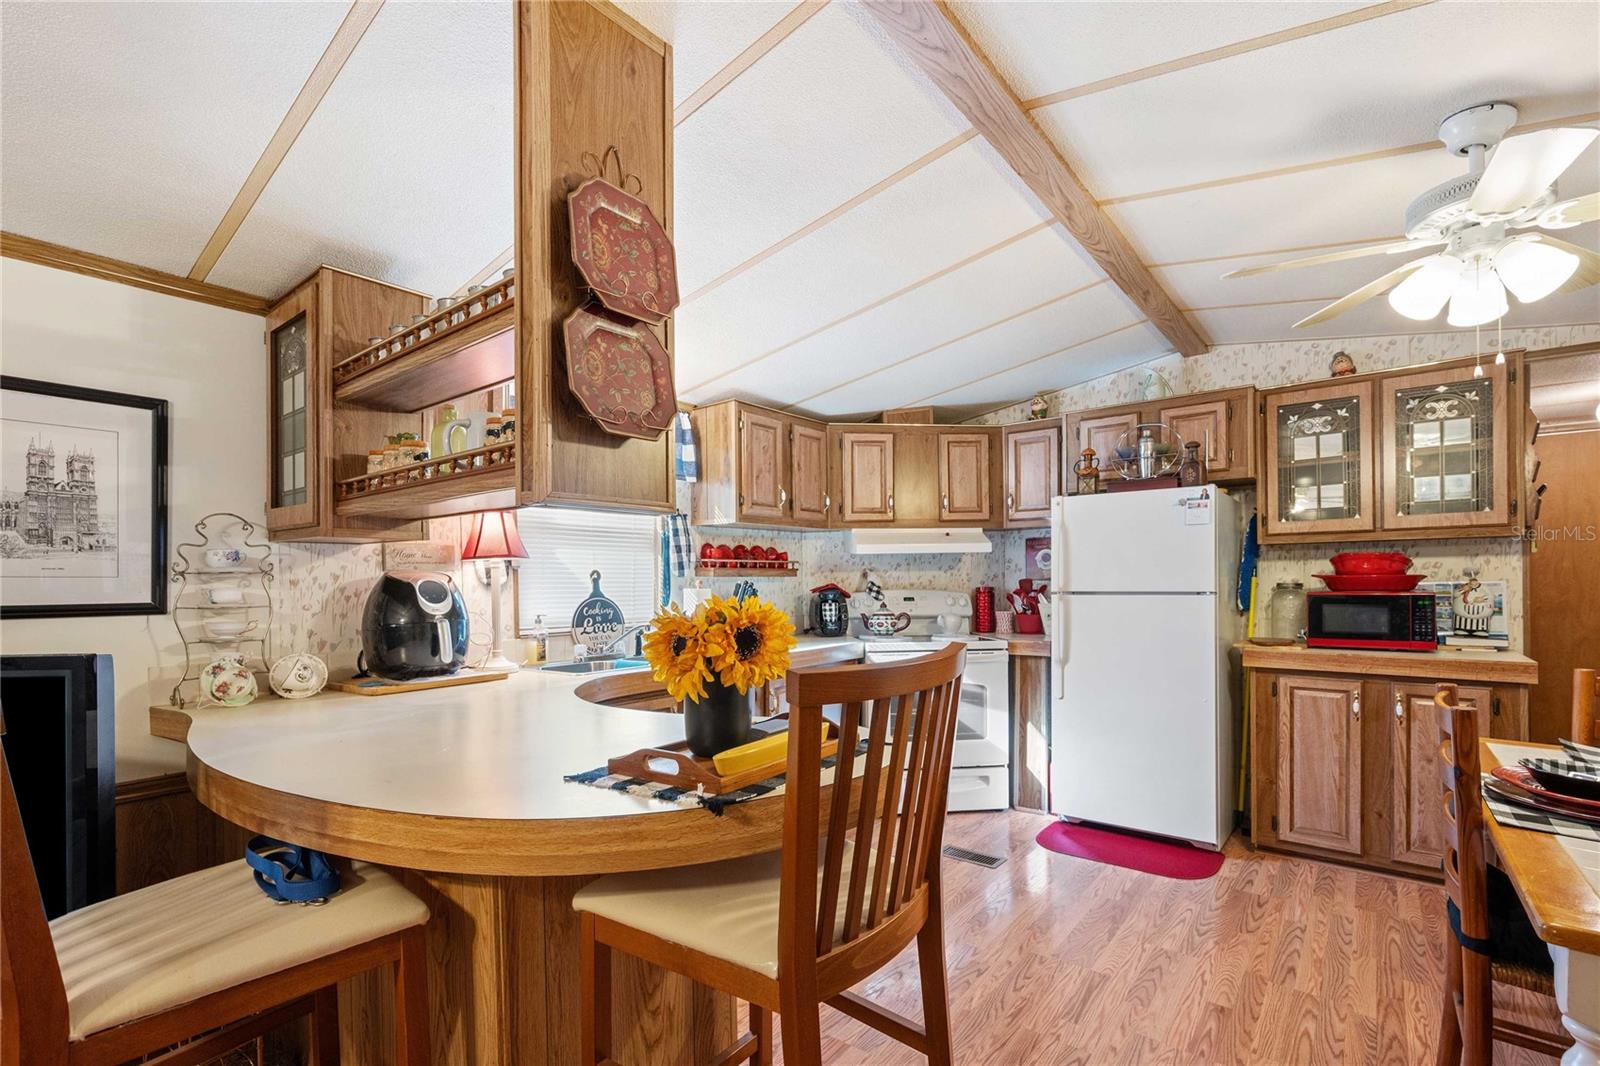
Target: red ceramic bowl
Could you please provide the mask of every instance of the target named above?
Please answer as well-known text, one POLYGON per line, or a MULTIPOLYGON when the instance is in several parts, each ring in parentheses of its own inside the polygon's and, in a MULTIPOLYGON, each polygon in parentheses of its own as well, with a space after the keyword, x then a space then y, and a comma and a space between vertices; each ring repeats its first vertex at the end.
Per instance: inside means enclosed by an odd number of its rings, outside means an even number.
POLYGON ((731 555, 732 559, 744 561, 751 557, 749 548, 745 545, 741 544, 733 545, 731 555))
POLYGON ((1330 561, 1336 574, 1345 575, 1405 574, 1412 567, 1412 561, 1404 552, 1345 552, 1334 555, 1330 561))
POLYGON ((717 544, 714 550, 714 558, 718 560, 727 560, 733 558, 732 549, 726 544, 717 544))
POLYGON ((702 544, 699 550, 699 556, 701 560, 712 560, 715 556, 715 546, 709 542, 702 544))

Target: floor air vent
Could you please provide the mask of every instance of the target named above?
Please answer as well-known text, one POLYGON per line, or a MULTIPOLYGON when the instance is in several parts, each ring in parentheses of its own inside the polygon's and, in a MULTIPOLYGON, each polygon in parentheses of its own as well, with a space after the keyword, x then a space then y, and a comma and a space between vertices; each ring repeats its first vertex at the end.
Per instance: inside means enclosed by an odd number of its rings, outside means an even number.
POLYGON ((991 869, 995 869, 1004 864, 1006 859, 999 856, 978 852, 955 846, 946 846, 941 850, 945 856, 962 861, 971 863, 991 869))

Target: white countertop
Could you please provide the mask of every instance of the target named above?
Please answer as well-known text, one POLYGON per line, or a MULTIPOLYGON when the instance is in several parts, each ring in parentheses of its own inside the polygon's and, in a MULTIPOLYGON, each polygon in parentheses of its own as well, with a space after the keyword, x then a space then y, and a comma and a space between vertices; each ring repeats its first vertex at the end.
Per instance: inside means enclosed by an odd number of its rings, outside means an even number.
MULTIPOLYGON (((526 669, 506 680, 387 696, 323 695, 308 701, 263 700, 240 708, 192 709, 187 742, 193 760, 234 779, 323 802, 445 818, 530 819, 600 818, 674 812, 679 809, 630 795, 563 781, 563 776, 603 766, 609 757, 683 738, 682 720, 677 715, 602 706, 580 699, 573 690, 598 676, 526 669)), ((853 639, 800 638, 799 652, 860 645, 853 639)))

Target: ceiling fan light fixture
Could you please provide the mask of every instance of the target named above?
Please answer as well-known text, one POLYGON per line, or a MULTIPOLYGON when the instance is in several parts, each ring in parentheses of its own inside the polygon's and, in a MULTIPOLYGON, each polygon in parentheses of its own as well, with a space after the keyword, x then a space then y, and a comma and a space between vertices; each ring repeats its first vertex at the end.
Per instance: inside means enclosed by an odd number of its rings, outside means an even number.
POLYGON ((1532 303, 1549 295, 1568 281, 1577 270, 1579 263, 1578 256, 1534 240, 1514 240, 1499 250, 1494 256, 1493 269, 1504 284, 1521 303, 1532 303))
POLYGON ((1459 258, 1441 253, 1434 256, 1398 284, 1387 296, 1392 309, 1404 316, 1421 322, 1435 318, 1454 292, 1461 277, 1464 264, 1459 258))
POLYGON ((1457 328, 1473 327, 1489 322, 1505 314, 1508 308, 1504 286, 1492 270, 1462 271, 1450 299, 1447 320, 1450 325, 1457 328))

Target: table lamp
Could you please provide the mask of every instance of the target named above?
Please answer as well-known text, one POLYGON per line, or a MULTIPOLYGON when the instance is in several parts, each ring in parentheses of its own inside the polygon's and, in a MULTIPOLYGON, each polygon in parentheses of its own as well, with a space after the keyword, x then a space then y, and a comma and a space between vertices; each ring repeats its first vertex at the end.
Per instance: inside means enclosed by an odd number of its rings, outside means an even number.
POLYGON ((488 570, 492 584, 491 651, 482 668, 488 670, 512 672, 520 669, 519 665, 505 656, 502 647, 502 599, 506 560, 528 557, 517 530, 515 510, 479 512, 473 515, 469 534, 462 552, 462 560, 489 561, 488 570))

